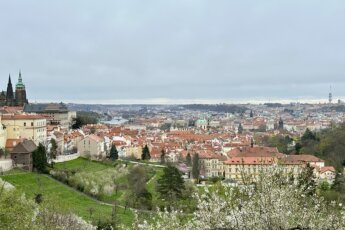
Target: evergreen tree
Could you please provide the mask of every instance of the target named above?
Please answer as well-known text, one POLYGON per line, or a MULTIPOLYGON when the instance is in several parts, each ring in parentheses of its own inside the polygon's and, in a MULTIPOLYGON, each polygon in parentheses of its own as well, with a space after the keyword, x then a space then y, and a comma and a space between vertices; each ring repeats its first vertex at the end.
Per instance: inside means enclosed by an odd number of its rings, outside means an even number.
POLYGON ((56 159, 57 153, 57 149, 58 147, 55 139, 52 138, 50 142, 51 143, 50 156, 51 161, 52 159, 56 159))
POLYGON ((296 154, 300 154, 300 150, 302 149, 302 145, 298 142, 297 144, 296 142, 295 148, 296 154))
POLYGON ((302 143, 307 141, 310 140, 317 140, 317 138, 315 134, 314 134, 308 127, 301 138, 302 143))
POLYGON ((160 161, 161 159, 161 164, 165 164, 165 152, 163 148, 161 151, 160 161))
POLYGON ((332 185, 332 189, 333 189, 338 192, 344 194, 345 192, 345 177, 343 173, 341 173, 337 172, 336 175, 334 182, 332 185))
POLYGON ((238 133, 241 134, 243 133, 243 127, 241 123, 240 123, 238 127, 238 133))
POLYGON ((167 199, 182 198, 182 192, 185 188, 184 183, 181 172, 175 167, 170 165, 169 165, 163 170, 163 174, 161 178, 157 180, 157 190, 162 198, 167 199))
POLYGON ((279 131, 280 130, 284 129, 284 123, 281 117, 279 120, 278 127, 279 131))
POLYGON ((197 181, 199 180, 200 170, 199 160, 199 156, 198 154, 194 154, 193 157, 192 173, 193 178, 196 179, 197 179, 197 181))
POLYGON ((298 185, 307 195, 311 195, 315 194, 316 190, 316 180, 313 170, 314 172, 314 168, 308 164, 306 166, 298 177, 298 185))
POLYGON ((54 163, 53 159, 56 159, 57 153, 57 149, 58 147, 55 139, 52 138, 50 142, 51 144, 51 148, 49 154, 49 158, 51 162, 51 167, 54 168, 54 163))
POLYGON ((47 160, 46 151, 45 147, 40 143, 36 150, 32 152, 33 161, 33 165, 34 169, 35 169, 39 172, 43 173, 47 173, 47 169, 46 168, 48 164, 47 160))
POLYGON ((151 158, 149 149, 147 145, 144 145, 146 146, 142 149, 142 153, 141 158, 143 160, 150 160, 150 158, 151 158))
POLYGON ((187 165, 190 166, 192 165, 192 159, 190 153, 187 153, 186 160, 187 165))
POLYGON ((118 152, 115 145, 113 143, 110 150, 110 159, 113 160, 113 161, 118 159, 118 152))

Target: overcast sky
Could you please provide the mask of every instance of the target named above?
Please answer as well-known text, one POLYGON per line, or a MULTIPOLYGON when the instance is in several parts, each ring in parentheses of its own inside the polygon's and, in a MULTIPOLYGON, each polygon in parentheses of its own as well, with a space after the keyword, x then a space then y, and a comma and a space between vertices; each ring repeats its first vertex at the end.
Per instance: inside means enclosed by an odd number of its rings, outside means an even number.
POLYGON ((218 101, 249 99, 258 99, 271 100, 277 98, 300 100, 307 98, 327 98, 330 84, 335 98, 345 96, 345 0, 325 0, 248 1, 214 0, 206 1, 198 0, 114 1, 85 1, 9 0, 0 2, 0 85, 0 89, 6 90, 8 74, 11 73, 13 83, 17 83, 18 71, 21 69, 29 100, 34 101, 116 102, 125 101, 160 101, 162 97, 172 101, 180 102, 186 99, 194 100, 198 99, 218 101))

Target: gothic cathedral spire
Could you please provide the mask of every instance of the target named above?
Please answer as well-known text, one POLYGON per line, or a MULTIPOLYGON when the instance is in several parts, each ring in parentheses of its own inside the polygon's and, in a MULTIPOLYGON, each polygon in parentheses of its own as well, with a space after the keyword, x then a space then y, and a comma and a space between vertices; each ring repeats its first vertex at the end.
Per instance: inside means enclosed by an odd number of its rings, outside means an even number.
POLYGON ((11 81, 11 76, 9 75, 8 83, 7 87, 6 100, 6 104, 9 106, 13 106, 15 104, 14 97, 13 89, 11 81))

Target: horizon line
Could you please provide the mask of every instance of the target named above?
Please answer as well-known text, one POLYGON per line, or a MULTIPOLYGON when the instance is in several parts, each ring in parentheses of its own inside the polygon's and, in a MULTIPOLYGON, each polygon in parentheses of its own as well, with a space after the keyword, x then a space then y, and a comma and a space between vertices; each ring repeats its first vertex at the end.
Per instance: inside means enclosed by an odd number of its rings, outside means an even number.
MULTIPOLYGON (((276 103, 286 104, 295 103, 300 103, 323 104, 328 104, 328 98, 299 97, 297 98, 254 98, 232 99, 209 99, 205 98, 191 99, 184 99, 162 98, 157 98, 135 99, 78 99, 54 100, 40 99, 32 101, 31 103, 47 103, 51 102, 54 103, 58 103, 62 102, 68 104, 84 104, 117 105, 167 105, 171 105, 194 104, 253 104, 276 103)), ((333 104, 337 104, 338 100, 345 101, 345 97, 340 97, 334 101, 333 99, 333 104)))

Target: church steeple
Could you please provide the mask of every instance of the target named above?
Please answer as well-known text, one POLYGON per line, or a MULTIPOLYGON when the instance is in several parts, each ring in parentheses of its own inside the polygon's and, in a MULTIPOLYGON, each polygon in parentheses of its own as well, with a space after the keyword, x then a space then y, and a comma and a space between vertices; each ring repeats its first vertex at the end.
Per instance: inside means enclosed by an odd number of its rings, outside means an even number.
POLYGON ((16 105, 19 106, 23 106, 23 105, 28 103, 28 101, 26 95, 26 91, 25 86, 22 80, 22 78, 21 71, 19 71, 18 83, 16 84, 15 97, 16 105))
POLYGON ((8 83, 7 87, 6 100, 6 104, 10 106, 13 105, 14 105, 14 96, 13 89, 11 81, 11 76, 9 75, 8 83))
POLYGON ((19 71, 18 83, 16 85, 16 89, 21 88, 21 89, 25 89, 25 86, 22 80, 21 71, 19 71))

